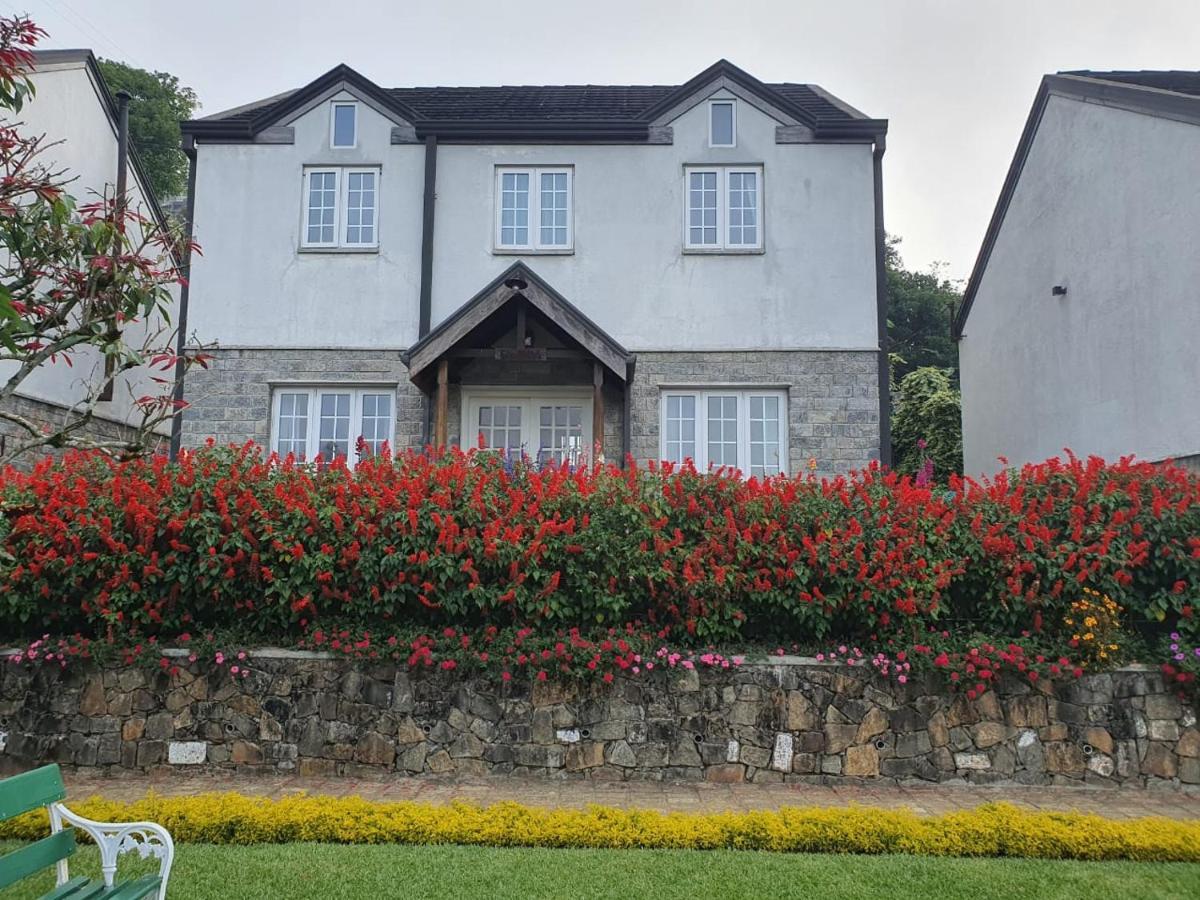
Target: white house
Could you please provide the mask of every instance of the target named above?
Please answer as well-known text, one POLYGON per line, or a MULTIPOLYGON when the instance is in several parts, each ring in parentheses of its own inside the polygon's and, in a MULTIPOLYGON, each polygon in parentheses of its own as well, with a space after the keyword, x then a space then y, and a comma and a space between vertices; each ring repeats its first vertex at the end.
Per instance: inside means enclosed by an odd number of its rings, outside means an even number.
MULTIPOLYGON (((19 131, 27 137, 45 136, 45 149, 38 159, 53 171, 64 171, 68 190, 80 206, 115 196, 118 164, 118 124, 116 103, 105 85, 93 54, 88 50, 51 50, 34 52, 34 68, 28 75, 36 91, 15 119, 19 131)), ((103 356, 87 347, 74 353, 69 362, 64 357, 42 365, 22 381, 13 411, 35 422, 58 423, 69 417, 68 409, 86 400, 90 389, 102 381, 103 356)), ((145 369, 136 369, 116 377, 111 400, 100 400, 87 430, 95 438, 121 438, 128 424, 142 421, 135 399, 162 391, 145 369)), ((129 156, 127 187, 128 206, 162 228, 166 222, 134 153, 129 156)), ((165 324, 156 320, 132 325, 127 341, 139 347, 147 329, 162 330, 165 324)), ((29 435, 16 425, 0 420, 0 444, 24 440, 29 435)), ((0 380, 16 372, 16 363, 0 363, 0 380)), ((4 445, 0 447, 0 462, 8 461, 4 445)), ((170 334, 165 334, 163 345, 170 343, 170 334)), ((159 431, 170 433, 166 422, 159 431)), ((172 312, 176 296, 172 289, 172 312)))
POLYGON ((1200 72, 1069 72, 1043 78, 954 325, 961 365, 965 472, 994 472, 998 456, 1015 465, 1059 455, 1063 450, 1115 459, 1130 454, 1152 461, 1172 458, 1200 466, 1200 222, 1200 72))
POLYGON ((608 459, 694 459, 701 467, 728 464, 752 474, 797 470, 814 458, 822 471, 847 470, 887 455, 887 388, 883 322, 881 158, 886 127, 811 84, 765 84, 723 60, 682 85, 384 88, 341 65, 303 88, 183 125, 195 169, 193 233, 203 250, 191 269, 188 322, 201 342, 218 344, 211 368, 188 376, 184 442, 255 440, 285 454, 354 454, 360 435, 369 449, 455 443, 520 450, 536 458, 585 459, 598 444, 608 459))

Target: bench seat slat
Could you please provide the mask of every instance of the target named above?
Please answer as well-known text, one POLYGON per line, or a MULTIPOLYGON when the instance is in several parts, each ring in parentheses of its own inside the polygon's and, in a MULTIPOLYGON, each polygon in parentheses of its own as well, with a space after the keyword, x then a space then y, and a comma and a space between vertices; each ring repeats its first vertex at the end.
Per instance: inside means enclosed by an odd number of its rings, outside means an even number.
POLYGON ((161 878, 153 875, 147 875, 134 880, 115 885, 111 892, 100 895, 104 900, 140 900, 153 894, 157 891, 161 883, 161 878))
POLYGON ((42 896, 39 900, 90 900, 101 897, 105 889, 104 881, 94 881, 84 876, 79 876, 62 885, 55 888, 49 893, 42 896))
POLYGON ((28 811, 65 799, 66 793, 60 770, 57 765, 49 765, 20 774, 0 781, 0 821, 9 819, 28 811))
POLYGON ((0 858, 0 888, 5 888, 62 860, 71 856, 75 850, 74 831, 68 829, 51 835, 8 854, 0 858))

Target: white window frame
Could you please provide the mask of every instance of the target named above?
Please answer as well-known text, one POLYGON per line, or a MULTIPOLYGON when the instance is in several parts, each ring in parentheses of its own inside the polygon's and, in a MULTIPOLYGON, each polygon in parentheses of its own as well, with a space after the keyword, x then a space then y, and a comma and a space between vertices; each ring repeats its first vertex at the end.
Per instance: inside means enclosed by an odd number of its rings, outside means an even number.
POLYGON ((574 252, 574 207, 573 166, 497 166, 495 170, 494 189, 493 253, 512 253, 568 254, 574 252), (504 174, 528 173, 530 179, 529 196, 529 240, 523 244, 506 244, 502 242, 502 184, 504 174), (567 185, 567 239, 565 244, 542 244, 540 239, 541 223, 541 178, 543 174, 565 174, 567 185))
POLYGON ((270 452, 276 452, 279 444, 279 420, 282 398, 286 394, 302 394, 307 396, 308 414, 305 461, 313 461, 320 450, 320 396, 327 394, 350 394, 350 424, 347 460, 352 465, 357 463, 356 447, 362 426, 362 401, 365 394, 386 394, 390 397, 391 421, 386 438, 394 454, 397 410, 397 385, 393 383, 368 385, 327 383, 323 384, 281 384, 272 385, 270 436, 270 452))
POLYGON ((568 403, 581 406, 581 440, 583 457, 582 462, 590 462, 592 456, 593 396, 591 389, 585 388, 528 386, 498 389, 487 387, 464 387, 462 394, 462 417, 460 435, 460 445, 464 450, 478 447, 478 416, 480 407, 500 405, 521 407, 522 451, 535 461, 540 440, 539 406, 547 405, 561 405, 568 403))
POLYGON ((684 167, 683 190, 683 244, 685 251, 734 254, 743 253, 759 253, 763 251, 765 236, 765 182, 763 165, 690 165, 684 167), (753 244, 730 244, 728 229, 729 195, 728 176, 734 173, 755 173, 758 218, 756 232, 757 241, 753 244), (690 219, 690 188, 691 176, 698 173, 715 173, 717 194, 717 243, 695 243, 691 242, 690 219))
POLYGON ((357 139, 358 133, 359 116, 358 103, 354 101, 332 101, 330 108, 330 135, 329 140, 330 148, 337 150, 356 149, 358 145, 357 139), (351 107, 354 111, 354 118, 353 141, 349 144, 335 144, 335 126, 337 110, 340 107, 351 107))
POLYGON ((779 431, 779 472, 786 475, 788 467, 788 393, 785 389, 738 386, 724 387, 700 387, 664 388, 660 390, 659 434, 659 457, 667 461, 667 431, 666 426, 668 398, 684 396, 694 398, 696 411, 695 432, 696 455, 693 461, 698 471, 706 471, 711 467, 708 458, 708 398, 713 397, 737 397, 737 445, 738 469, 744 477, 751 477, 750 452, 750 401, 752 397, 770 397, 779 399, 780 408, 779 431))
POLYGON ((301 236, 300 246, 305 249, 334 249, 346 251, 376 251, 379 246, 381 194, 381 166, 310 166, 304 168, 302 181, 301 236), (350 174, 369 173, 374 175, 375 197, 373 242, 347 242, 346 235, 350 174), (334 241, 328 242, 313 242, 308 239, 310 206, 310 178, 317 173, 335 175, 334 241))
POLYGON ((731 98, 713 98, 708 101, 708 147, 713 148, 731 148, 737 146, 737 108, 736 101, 731 98), (717 105, 728 105, 731 109, 731 143, 718 143, 714 141, 713 114, 713 107, 717 105))

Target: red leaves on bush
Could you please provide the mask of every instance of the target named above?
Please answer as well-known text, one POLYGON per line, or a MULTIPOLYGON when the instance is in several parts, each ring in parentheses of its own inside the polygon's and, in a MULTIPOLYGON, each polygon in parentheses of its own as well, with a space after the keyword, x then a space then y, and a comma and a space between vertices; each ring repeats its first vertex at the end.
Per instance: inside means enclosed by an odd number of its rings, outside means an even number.
POLYGON ((486 453, 377 455, 350 471, 342 462, 316 467, 265 456, 251 445, 186 453, 175 465, 161 458, 120 462, 80 453, 0 475, 0 623, 8 634, 74 633, 100 636, 135 628, 141 635, 174 635, 185 629, 228 628, 272 638, 301 636, 323 622, 422 628, 504 626, 592 627, 637 621, 684 640, 821 639, 830 634, 873 638, 884 631, 919 636, 936 620, 960 621, 992 634, 1040 633, 1044 623, 1058 623, 1081 582, 1109 594, 1135 615, 1159 621, 1179 616, 1200 583, 1200 482, 1179 469, 1120 461, 1051 461, 981 483, 956 480, 947 488, 931 488, 875 467, 848 477, 819 481, 807 476, 743 480, 682 467, 524 470, 486 453))

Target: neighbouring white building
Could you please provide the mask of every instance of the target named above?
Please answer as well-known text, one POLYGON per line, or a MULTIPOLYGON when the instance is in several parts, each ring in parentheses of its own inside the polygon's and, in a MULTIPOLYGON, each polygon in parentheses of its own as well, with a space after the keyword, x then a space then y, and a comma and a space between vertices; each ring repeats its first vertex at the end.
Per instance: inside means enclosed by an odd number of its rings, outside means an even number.
MULTIPOLYGON (((36 51, 34 67, 28 74, 36 93, 13 119, 24 136, 45 136, 45 149, 38 159, 54 171, 63 171, 67 190, 81 206, 115 194, 118 164, 118 108, 102 77, 95 58, 89 49, 36 51)), ((69 409, 87 399, 89 386, 101 383, 103 356, 85 347, 70 356, 45 363, 23 380, 13 410, 28 419, 52 425, 70 416, 69 409)), ((94 437, 121 438, 127 424, 142 421, 134 400, 164 390, 141 368, 118 376, 113 386, 112 399, 99 401, 86 431, 94 437)), ((127 204, 161 228, 167 224, 133 152, 129 153, 127 204)), ((7 462, 6 445, 29 437, 19 426, 0 419, 0 464, 7 462)), ((126 340, 139 347, 148 327, 156 331, 168 327, 158 320, 128 326, 140 331, 126 340)), ((16 371, 16 363, 0 363, 0 381, 16 371)), ((165 437, 171 429, 166 422, 158 430, 165 437)), ((174 339, 167 333, 162 344, 174 346, 174 339)), ((172 317, 177 290, 172 289, 172 317)))
POLYGON ((369 449, 454 443, 519 450, 539 459, 585 459, 598 444, 608 459, 694 459, 700 467, 728 464, 752 474, 799 470, 811 457, 822 471, 842 471, 887 456, 887 373, 883 329, 881 162, 887 122, 864 115, 812 84, 765 84, 723 60, 682 85, 384 88, 342 65, 297 90, 184 124, 185 143, 195 165, 194 235, 203 250, 190 269, 189 323, 199 341, 218 345, 211 368, 188 375, 185 443, 255 441, 283 453, 353 455, 361 437, 369 449))
POLYGON ((954 325, 961 365, 965 470, 970 475, 995 471, 999 456, 1016 465, 1071 452, 1114 459, 1131 454, 1151 462, 1171 458, 1200 467, 1200 140, 1200 72, 1083 72, 1050 75, 1043 78, 954 325))

